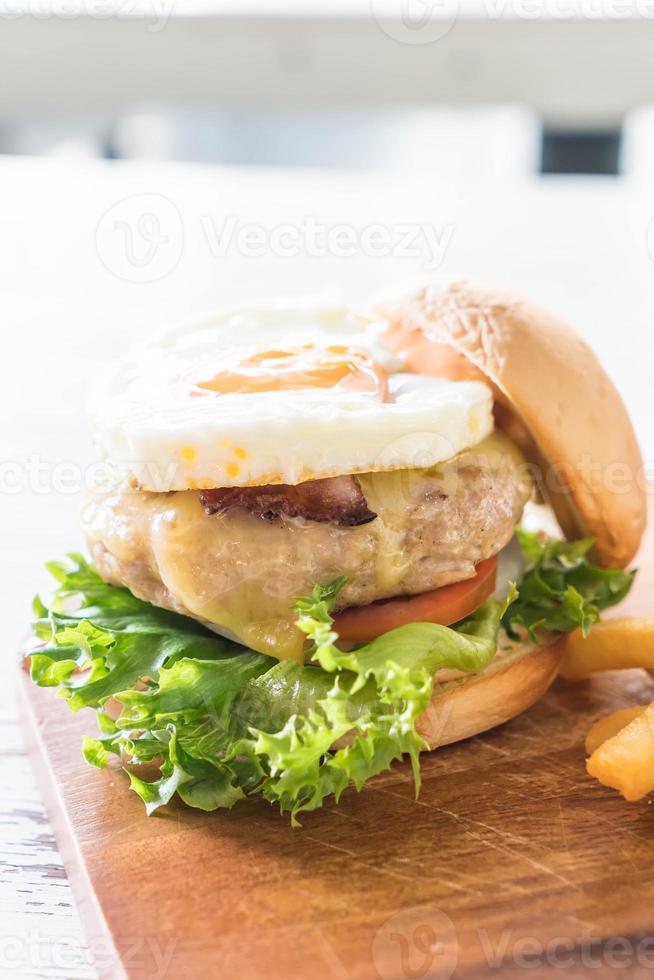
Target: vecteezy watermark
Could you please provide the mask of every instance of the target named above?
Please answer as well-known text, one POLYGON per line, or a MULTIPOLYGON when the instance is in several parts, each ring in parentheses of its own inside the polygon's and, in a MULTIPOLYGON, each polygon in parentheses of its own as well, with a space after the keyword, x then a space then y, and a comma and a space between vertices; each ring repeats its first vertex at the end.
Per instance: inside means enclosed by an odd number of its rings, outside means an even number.
POLYGON ((170 199, 161 194, 145 193, 125 198, 112 205, 104 214, 96 227, 95 238, 96 253, 106 269, 118 278, 132 283, 147 283, 159 280, 172 272, 180 261, 184 245, 184 229, 180 212, 170 199))
POLYGON ((541 937, 515 933, 513 929, 507 927, 496 937, 492 937, 486 929, 476 929, 476 937, 483 959, 489 968, 501 974, 503 969, 516 968, 531 972, 542 966, 566 971, 577 970, 576 975, 590 975, 599 970, 615 971, 615 975, 630 975, 630 971, 636 968, 654 971, 654 935, 622 936, 603 938, 587 935, 579 937, 555 936, 546 940, 541 937))
MULTIPOLYGON (((480 8, 487 18, 494 20, 505 19, 534 21, 541 20, 646 20, 654 18, 654 0, 481 0, 480 8)), ((459 11, 459 0, 369 0, 372 15, 387 36, 401 44, 420 45, 432 43, 446 36, 455 24, 459 11)))
POLYGON ((59 19, 69 21, 85 18, 98 20, 121 19, 139 20, 144 22, 149 33, 158 33, 165 27, 172 13, 176 0, 0 0, 0 18, 15 20, 29 17, 39 20, 55 20, 59 19))
MULTIPOLYGON (((138 492, 143 488, 157 492, 188 486, 188 464, 164 454, 161 459, 112 461, 98 460, 86 466, 71 460, 51 460, 34 452, 23 457, 0 459, 0 496, 16 496, 26 493, 42 496, 53 494, 72 496, 87 491, 100 494, 114 491, 117 487, 138 492)), ((654 459, 635 469, 625 462, 615 461, 604 466, 584 455, 575 464, 553 464, 543 467, 527 462, 518 464, 511 453, 505 457, 518 482, 525 481, 543 488, 548 496, 570 494, 582 474, 585 488, 590 494, 609 493, 618 497, 632 493, 635 489, 646 490, 654 484, 654 459)), ((396 471, 399 491, 387 505, 389 513, 402 510, 406 501, 415 501, 415 488, 422 486, 421 471, 433 467, 433 458, 419 441, 414 447, 409 435, 406 441, 394 440, 389 444, 389 454, 382 453, 372 467, 372 481, 374 485, 376 475, 396 471)), ((439 488, 447 495, 456 495, 458 486, 467 479, 455 466, 439 476, 439 488)))
POLYGON ((410 45, 423 45, 433 43, 444 37, 454 27, 459 11, 459 0, 370 0, 370 7, 372 15, 385 34, 393 40, 410 45))
POLYGON ((284 258, 295 258, 302 255, 312 258, 333 257, 347 259, 357 256, 379 258, 418 259, 426 271, 433 271, 441 265, 454 232, 454 226, 448 223, 439 228, 427 223, 368 224, 360 227, 346 223, 327 224, 318 220, 314 215, 307 215, 298 223, 282 223, 270 226, 254 223, 242 223, 235 214, 228 214, 219 227, 211 215, 200 215, 201 226, 213 258, 220 259, 233 252, 248 258, 261 258, 268 255, 284 258))
POLYGON ((372 961, 377 974, 383 980, 447 980, 454 975, 463 950, 470 960, 501 976, 504 970, 532 972, 540 967, 588 975, 598 971, 614 971, 616 975, 629 975, 632 970, 654 970, 654 935, 644 934, 603 938, 588 933, 578 936, 556 935, 546 938, 507 928, 492 933, 485 928, 466 929, 465 938, 460 935, 451 918, 441 909, 431 906, 418 906, 405 909, 389 917, 374 934, 371 947, 372 961))
MULTIPOLYGON (((298 221, 269 224, 242 221, 237 214, 228 214, 219 222, 209 212, 198 215, 200 238, 214 260, 219 261, 233 255, 255 260, 270 256, 283 259, 293 259, 298 257, 350 259, 354 257, 407 259, 417 261, 426 272, 435 272, 442 264, 455 232, 451 223, 438 226, 424 222, 372 223, 361 226, 344 222, 329 224, 308 213, 298 221)), ((112 205, 103 215, 96 228, 95 241, 97 257, 111 274, 128 282, 147 283, 162 279, 176 268, 184 251, 184 226, 179 210, 171 200, 162 194, 144 193, 125 198, 112 205)))
POLYGON ((113 975, 118 966, 118 957, 122 966, 130 970, 147 971, 147 976, 155 980, 163 980, 170 975, 172 961, 178 942, 174 939, 163 942, 155 937, 131 936, 117 938, 114 945, 105 937, 91 938, 85 948, 80 948, 78 936, 61 934, 54 937, 33 928, 21 936, 0 935, 0 975, 7 976, 30 967, 30 973, 53 970, 62 971, 63 975, 74 976, 84 968, 94 970, 103 975, 113 975))
POLYGON ((541 20, 607 20, 652 19, 654 15, 654 0, 483 0, 483 10, 490 19, 541 20))
POLYGON ((119 487, 137 492, 143 485, 154 491, 167 491, 173 486, 184 486, 181 464, 168 460, 116 462, 107 460, 98 460, 85 467, 74 461, 46 459, 37 453, 32 453, 21 459, 0 459, 0 495, 15 496, 26 493, 42 496, 53 494, 64 496, 74 496, 86 491, 96 494, 107 493, 119 487))
POLYGON ((457 933, 453 922, 446 913, 432 906, 421 906, 404 910, 393 915, 385 921, 375 934, 372 945, 372 960, 377 973, 382 980, 421 980, 425 978, 432 980, 450 980, 458 964, 459 948, 457 933))

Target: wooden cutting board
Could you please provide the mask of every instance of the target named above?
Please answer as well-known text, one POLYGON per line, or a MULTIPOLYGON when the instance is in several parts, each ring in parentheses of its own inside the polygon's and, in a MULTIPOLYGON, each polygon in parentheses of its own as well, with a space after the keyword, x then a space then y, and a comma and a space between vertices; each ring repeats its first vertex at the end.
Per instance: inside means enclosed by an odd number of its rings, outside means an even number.
MULTIPOLYGON (((88 767, 80 756, 81 733, 95 731, 90 711, 73 716, 62 700, 22 679, 25 725, 33 759, 101 977, 267 980, 336 978, 340 980, 521 976, 649 977, 654 970, 654 808, 649 801, 629 804, 585 775, 583 741, 587 729, 599 716, 634 703, 654 700, 654 681, 642 671, 628 671, 573 684, 557 681, 544 700, 518 719, 490 733, 424 756, 422 791, 417 802, 408 765, 400 765, 359 793, 347 791, 340 804, 303 817, 303 829, 295 830, 268 805, 253 799, 229 812, 203 814, 176 804, 148 819, 122 772, 88 767)), ((654 528, 640 554, 637 585, 620 612, 654 614, 654 528)))

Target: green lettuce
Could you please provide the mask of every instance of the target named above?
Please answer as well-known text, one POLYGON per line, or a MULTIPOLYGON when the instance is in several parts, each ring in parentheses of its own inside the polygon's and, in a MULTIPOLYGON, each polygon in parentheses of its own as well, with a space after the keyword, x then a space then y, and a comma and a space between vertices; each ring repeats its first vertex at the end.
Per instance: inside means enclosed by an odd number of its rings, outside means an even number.
POLYGON ((509 601, 488 600, 471 617, 451 628, 425 623, 400 627, 348 653, 337 649, 331 613, 344 579, 319 587, 297 602, 298 622, 313 649, 310 664, 273 660, 206 632, 197 622, 154 608, 123 589, 107 585, 79 555, 73 555, 69 563, 50 566, 60 585, 49 609, 36 599, 35 635, 45 644, 32 655, 32 679, 41 686, 57 686, 72 709, 95 708, 101 734, 84 738, 83 751, 87 761, 102 768, 113 753, 127 762, 132 788, 144 801, 149 814, 178 795, 189 805, 207 810, 231 806, 248 795, 259 794, 296 820, 299 812, 318 808, 329 795, 338 799, 349 783, 360 789, 367 780, 407 754, 419 788, 418 755, 426 746, 414 724, 431 699, 434 671, 446 667, 470 672, 483 669, 494 656, 501 619, 509 601), (153 766, 158 770, 158 779, 150 778, 153 766))
POLYGON ((144 679, 155 678, 163 664, 169 665, 186 656, 208 659, 224 654, 229 644, 210 635, 198 624, 188 618, 160 609, 138 599, 126 589, 108 586, 80 555, 72 554, 67 564, 50 563, 47 567, 60 583, 49 609, 37 598, 33 608, 38 618, 34 625, 34 634, 46 644, 31 656, 31 677, 39 686, 59 686, 72 711, 87 707, 99 708, 111 697, 144 679))
POLYGON ((619 603, 630 590, 635 573, 617 569, 603 569, 591 563, 587 556, 594 543, 592 537, 570 543, 518 528, 517 534, 526 564, 526 571, 520 583, 520 596, 506 611, 503 622, 510 636, 515 637, 520 627, 527 630, 532 639, 536 640, 540 630, 556 632, 570 632, 579 626, 585 635, 600 618, 601 610, 619 603))
POLYGON ((125 589, 107 585, 79 554, 48 566, 60 584, 48 608, 37 598, 34 632, 41 645, 31 655, 31 677, 37 685, 56 687, 74 712, 85 707, 95 709, 100 734, 84 738, 82 749, 87 762, 104 768, 112 755, 124 761, 133 788, 150 814, 177 795, 188 805, 205 810, 229 807, 251 795, 259 795, 289 814, 294 825, 300 812, 319 808, 327 797, 338 799, 349 784, 360 790, 367 780, 408 756, 419 792, 419 753, 427 747, 415 725, 433 695, 434 673, 443 667, 471 673, 485 669, 495 654, 500 626, 513 636, 526 629, 535 639, 541 630, 567 631, 579 626, 586 632, 599 617, 600 610, 621 600, 630 588, 633 573, 596 568, 586 558, 592 541, 566 543, 519 531, 527 568, 518 594, 512 585, 505 600, 489 599, 474 614, 451 627, 422 622, 399 627, 368 643, 349 650, 339 649, 331 612, 345 579, 318 586, 295 603, 298 627, 306 634, 310 660, 305 664, 275 660, 212 634, 195 621, 141 601, 125 589))

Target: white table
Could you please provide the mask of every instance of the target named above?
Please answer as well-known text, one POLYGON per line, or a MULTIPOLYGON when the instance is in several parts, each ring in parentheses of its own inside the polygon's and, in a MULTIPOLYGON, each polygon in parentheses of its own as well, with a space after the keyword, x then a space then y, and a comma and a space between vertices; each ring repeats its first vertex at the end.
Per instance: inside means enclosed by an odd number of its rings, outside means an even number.
POLYGON ((527 182, 508 188, 447 186, 434 178, 348 177, 118 164, 71 164, 6 158, 0 162, 0 329, 4 343, 0 366, 2 480, 0 527, 4 571, 0 597, 3 632, 0 697, 0 862, 0 976, 88 977, 94 971, 84 964, 83 943, 63 870, 22 748, 8 678, 14 666, 15 651, 29 621, 29 601, 36 590, 48 588, 42 562, 83 546, 75 523, 80 497, 75 481, 94 457, 82 409, 85 392, 102 365, 132 340, 148 330, 228 302, 271 295, 337 289, 356 301, 393 279, 425 278, 424 224, 432 224, 444 253, 438 274, 446 278, 465 276, 518 288, 568 317, 597 349, 630 405, 648 461, 654 460, 654 400, 651 393, 654 262, 646 242, 654 212, 654 189, 609 179, 563 179, 527 182), (396 247, 408 224, 423 247, 422 256, 362 254, 361 233, 373 224, 384 226, 396 247), (356 239, 351 257, 327 253, 296 230, 307 218, 314 227, 343 225, 339 248, 356 239), (165 239, 148 264, 147 241, 135 241, 134 264, 126 262, 123 246, 130 222, 140 217, 146 236, 165 239), (226 223, 263 227, 239 245, 218 241, 226 223), (269 231, 287 225, 281 245, 299 251, 293 258, 270 251, 269 231), (266 240, 260 258, 250 254, 262 234, 266 240))

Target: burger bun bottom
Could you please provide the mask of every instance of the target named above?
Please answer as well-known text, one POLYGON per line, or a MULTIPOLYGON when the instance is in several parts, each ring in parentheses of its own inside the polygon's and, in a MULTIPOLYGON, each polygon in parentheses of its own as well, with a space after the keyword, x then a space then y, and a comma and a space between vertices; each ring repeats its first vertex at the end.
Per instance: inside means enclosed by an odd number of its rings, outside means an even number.
POLYGON ((418 720, 417 729, 432 749, 476 735, 509 721, 537 702, 545 693, 557 675, 564 650, 563 638, 559 634, 549 636, 539 645, 528 642, 513 642, 504 634, 491 664, 482 672, 472 675, 463 675, 438 684, 439 674, 435 677, 437 688, 428 707, 418 720))

